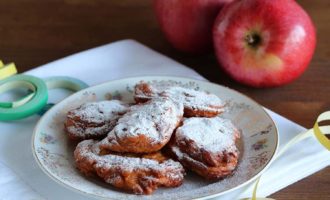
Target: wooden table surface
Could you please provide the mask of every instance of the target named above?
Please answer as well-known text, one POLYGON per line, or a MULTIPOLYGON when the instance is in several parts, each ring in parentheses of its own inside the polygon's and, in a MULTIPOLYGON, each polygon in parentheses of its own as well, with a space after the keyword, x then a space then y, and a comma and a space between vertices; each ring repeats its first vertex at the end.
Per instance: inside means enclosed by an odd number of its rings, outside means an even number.
MULTIPOLYGON (((173 49, 164 38, 156 22, 151 6, 151 0, 49 0, 45 1, 39 0, 0 0, 0 57, 6 62, 14 61, 22 72, 65 56, 93 47, 122 39, 132 38, 194 69, 211 81, 231 87, 251 97, 261 104, 290 119, 306 127, 312 127, 315 118, 322 112, 330 109, 330 1, 324 0, 297 0, 305 8, 315 22, 318 34, 318 41, 315 55, 307 71, 296 81, 286 86, 270 89, 255 89, 241 85, 228 78, 219 67, 214 56, 210 55, 198 57, 183 54, 173 49)), ((321 171, 270 196, 277 199, 316 199, 321 200, 330 199, 330 167, 321 171)))

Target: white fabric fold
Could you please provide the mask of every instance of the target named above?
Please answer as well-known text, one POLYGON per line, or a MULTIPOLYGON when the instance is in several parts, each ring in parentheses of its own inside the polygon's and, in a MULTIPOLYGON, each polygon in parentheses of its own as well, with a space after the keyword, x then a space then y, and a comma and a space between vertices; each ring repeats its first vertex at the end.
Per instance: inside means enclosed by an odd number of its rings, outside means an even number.
MULTIPOLYGON (((92 49, 58 60, 31 70, 27 74, 43 77, 63 75, 75 77, 93 85, 108 81, 125 77, 148 75, 167 75, 188 77, 202 80, 205 79, 193 70, 138 43, 132 40, 124 40, 92 49)), ((33 157, 30 143, 33 129, 39 117, 33 116, 23 120, 12 122, 0 122, 0 199, 42 199, 42 197, 49 199, 73 200, 78 199, 89 199, 89 197, 83 196, 66 188, 52 180, 46 175, 42 171, 37 165, 33 157)), ((329 153, 313 138, 309 138, 291 148, 280 158, 274 162, 264 174, 260 182, 260 187, 258 191, 259 196, 267 196, 325 167, 330 165, 329 153)), ((282 146, 292 137, 306 129, 268 110, 267 110, 278 126, 280 135, 280 146, 282 146)), ((253 185, 251 184, 243 188, 236 190, 217 198, 218 199, 235 199, 251 196, 253 185)), ((56 102, 64 95, 63 91, 56 91, 51 92, 50 101, 56 102)))
POLYGON ((19 177, 15 172, 1 162, 0 163, 0 178, 1 176, 0 183, 0 188, 1 186, 0 193, 0 199, 15 200, 24 198, 25 199, 33 200, 34 199, 43 199, 39 194, 30 187, 22 180, 19 177))

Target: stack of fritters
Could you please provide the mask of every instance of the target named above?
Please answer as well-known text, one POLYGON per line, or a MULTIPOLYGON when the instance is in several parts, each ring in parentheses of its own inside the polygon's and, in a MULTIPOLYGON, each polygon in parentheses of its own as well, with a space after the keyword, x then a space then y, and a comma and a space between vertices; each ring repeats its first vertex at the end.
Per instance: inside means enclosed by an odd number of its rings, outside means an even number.
POLYGON ((131 106, 118 100, 106 101, 85 104, 69 112, 65 125, 65 129, 71 139, 83 141, 78 144, 74 153, 77 168, 84 174, 88 176, 98 175, 106 182, 118 188, 130 191, 136 194, 150 194, 159 187, 176 187, 182 184, 185 173, 184 169, 193 171, 209 180, 217 180, 231 174, 237 166, 239 153, 236 146, 237 140, 240 136, 238 131, 231 122, 218 116, 224 111, 224 104, 216 95, 205 92, 182 87, 178 84, 163 81, 149 83, 141 82, 136 85, 134 96, 136 104, 131 106))

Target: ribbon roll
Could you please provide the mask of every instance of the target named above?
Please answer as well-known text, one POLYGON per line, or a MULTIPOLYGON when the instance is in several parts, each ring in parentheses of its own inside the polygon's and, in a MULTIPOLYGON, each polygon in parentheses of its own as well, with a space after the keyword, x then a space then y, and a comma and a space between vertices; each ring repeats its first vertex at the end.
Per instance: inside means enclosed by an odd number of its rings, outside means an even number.
POLYGON ((78 79, 70 77, 64 76, 53 76, 55 77, 51 77, 44 79, 46 83, 48 90, 54 89, 57 88, 61 88, 73 91, 74 92, 87 88, 88 86, 86 83, 78 79))
POLYGON ((317 119, 317 120, 313 128, 313 131, 315 136, 320 143, 329 151, 330 151, 330 141, 325 135, 325 133, 330 134, 330 126, 325 126, 319 127, 319 125, 318 123, 323 121, 330 120, 330 111, 329 111, 322 113, 317 119))
POLYGON ((25 75, 15 75, 0 81, 0 94, 10 90, 17 88, 26 88, 32 91, 32 93, 22 99, 12 103, 6 102, 0 102, 0 121, 9 121, 16 120, 28 117, 38 112, 46 105, 48 98, 47 86, 43 80, 33 76, 25 75))
POLYGON ((32 115, 37 113, 41 115, 54 105, 51 103, 47 104, 48 96, 48 90, 56 88, 61 88, 70 90, 74 92, 88 87, 88 85, 80 80, 74 78, 63 76, 51 77, 44 80, 44 81, 36 77, 31 76, 27 75, 20 75, 12 76, 18 72, 14 63, 10 63, 6 65, 0 60, 0 94, 16 88, 26 88, 31 92, 26 96, 16 101, 12 102, 0 102, 0 121, 8 121, 21 119, 32 115))
MULTIPOLYGON (((46 83, 48 90, 59 88, 61 88, 69 90, 75 92, 86 88, 89 87, 86 83, 78 79, 70 77, 64 76, 53 76, 55 77, 51 77, 44 79, 46 83)), ((48 103, 42 110, 37 113, 40 115, 42 115, 51 108, 54 104, 55 103, 48 103)))
POLYGON ((57 88, 61 88, 69 90, 75 92, 88 87, 88 85, 81 80, 69 77, 63 76, 50 77, 43 80, 36 77, 31 76, 27 75, 15 75, 17 76, 10 77, 0 82, 0 94, 10 90, 17 88, 25 88, 30 89, 31 93, 17 101, 11 102, 0 102, 0 121, 8 121, 21 119, 38 113, 40 116, 55 104, 51 103, 47 104, 48 96, 48 90, 57 88))

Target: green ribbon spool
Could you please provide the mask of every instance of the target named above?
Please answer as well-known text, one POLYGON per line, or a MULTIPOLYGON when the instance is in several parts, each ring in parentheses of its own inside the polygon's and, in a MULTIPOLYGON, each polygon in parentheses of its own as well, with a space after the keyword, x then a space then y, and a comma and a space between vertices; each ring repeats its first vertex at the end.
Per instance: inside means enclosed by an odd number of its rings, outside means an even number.
POLYGON ((71 77, 63 76, 58 76, 46 78, 45 80, 32 76, 28 75, 17 75, 8 78, 0 82, 0 94, 15 88, 25 88, 30 89, 31 93, 24 97, 16 101, 12 102, 0 102, 0 121, 9 121, 21 119, 32 115, 38 113, 43 113, 48 110, 52 106, 47 106, 48 94, 48 90, 57 88, 61 88, 73 91, 73 92, 81 90, 88 87, 88 85, 82 81, 71 77))
POLYGON ((30 116, 40 111, 47 103, 48 97, 47 86, 45 82, 41 79, 33 76, 27 75, 15 75, 0 81, 0 94, 15 88, 27 88, 33 92, 17 101, 13 102, 0 102, 0 121, 9 121, 22 119, 30 116))
POLYGON ((55 77, 50 77, 43 80, 47 83, 46 84, 48 89, 49 90, 57 88, 61 88, 73 91, 74 92, 87 88, 88 86, 86 83, 78 79, 70 77, 64 76, 53 76, 55 77))

